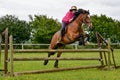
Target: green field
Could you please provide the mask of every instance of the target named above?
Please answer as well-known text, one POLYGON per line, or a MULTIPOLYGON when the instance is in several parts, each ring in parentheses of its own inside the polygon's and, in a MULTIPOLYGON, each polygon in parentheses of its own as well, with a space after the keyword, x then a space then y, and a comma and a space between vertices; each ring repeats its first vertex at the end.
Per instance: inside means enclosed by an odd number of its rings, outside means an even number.
MULTIPOLYGON (((109 71, 105 70, 101 70, 96 68, 92 69, 94 68, 90 69, 84 69, 68 71, 55 72, 51 73, 35 74, 24 75, 12 77, 6 77, 0 76, 0 80, 120 80, 120 68, 116 69, 117 70, 113 69, 109 71)), ((43 61, 27 61, 21 62, 23 61, 16 61, 18 62, 14 62, 14 70, 15 72, 20 71, 18 72, 26 71, 35 70, 52 69, 54 64, 54 61, 50 61, 47 66, 45 66, 43 65, 43 61)), ((98 61, 59 61, 59 67, 62 68, 69 67, 73 67, 89 65, 97 65, 101 63, 98 61)), ((61 57, 99 57, 99 54, 91 53, 92 54, 86 53, 81 53, 83 54, 76 53, 72 53, 66 54, 68 53, 63 53, 61 57)), ((43 53, 17 53, 13 55, 15 56, 13 57, 47 57, 47 54, 43 53)), ((116 49, 114 52, 117 66, 120 66, 120 50, 116 49)), ((2 59, 2 63, 1 61, 0 69, 3 68, 3 58, 2 59)), ((51 57, 56 57, 56 55, 55 55, 51 57)), ((3 53, 2 52, 2 57, 3 57, 3 53)), ((3 73, 1 72, 0 72, 1 75, 3 73)))

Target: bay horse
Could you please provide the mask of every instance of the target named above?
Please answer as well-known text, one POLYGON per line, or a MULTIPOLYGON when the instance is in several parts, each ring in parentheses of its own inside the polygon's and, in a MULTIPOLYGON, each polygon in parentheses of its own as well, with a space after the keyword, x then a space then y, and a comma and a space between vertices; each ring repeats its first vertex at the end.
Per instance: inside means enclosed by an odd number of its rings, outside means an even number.
MULTIPOLYGON (((60 31, 57 31, 53 36, 50 44, 49 49, 64 49, 65 47, 65 45, 72 43, 76 41, 78 41, 82 34, 83 35, 84 35, 84 31, 82 27, 82 25, 83 23, 87 25, 89 29, 92 29, 92 21, 91 20, 89 11, 82 9, 78 9, 75 13, 75 17, 73 21, 68 25, 64 36, 63 37, 62 44, 58 44, 58 42, 60 38, 60 31)), ((52 55, 56 54, 53 52, 49 52, 48 54, 48 58, 52 55)), ((58 68, 58 60, 56 60, 54 66, 56 68, 58 68)), ((60 57, 62 53, 63 52, 58 52, 57 57, 60 57)), ((49 60, 45 60, 44 63, 44 65, 47 65, 48 61, 49 60)))

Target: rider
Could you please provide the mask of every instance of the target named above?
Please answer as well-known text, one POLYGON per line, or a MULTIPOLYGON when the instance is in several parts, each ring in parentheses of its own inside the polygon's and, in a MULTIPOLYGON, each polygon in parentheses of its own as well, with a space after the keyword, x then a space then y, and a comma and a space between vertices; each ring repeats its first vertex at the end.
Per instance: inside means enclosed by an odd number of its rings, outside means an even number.
POLYGON ((74 17, 74 13, 77 11, 77 7, 75 6, 71 6, 71 8, 66 14, 63 18, 62 21, 62 27, 60 35, 60 39, 59 42, 62 42, 62 39, 65 33, 65 27, 72 21, 74 17))
POLYGON ((62 42, 62 39, 65 33, 65 28, 74 18, 74 13, 77 11, 77 7, 76 6, 72 6, 71 8, 66 14, 63 18, 62 21, 62 26, 60 36, 60 38, 59 42, 62 42))

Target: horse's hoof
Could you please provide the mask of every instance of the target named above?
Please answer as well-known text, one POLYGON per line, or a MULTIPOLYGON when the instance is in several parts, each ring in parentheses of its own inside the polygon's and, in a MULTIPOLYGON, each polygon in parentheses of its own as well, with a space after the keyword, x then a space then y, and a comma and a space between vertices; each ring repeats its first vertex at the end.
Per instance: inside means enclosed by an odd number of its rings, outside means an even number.
POLYGON ((47 65, 48 61, 49 60, 45 60, 44 63, 44 65, 47 65))
POLYGON ((56 64, 55 63, 54 68, 58 68, 58 65, 56 64))
POLYGON ((60 68, 58 66, 54 66, 54 68, 60 68))

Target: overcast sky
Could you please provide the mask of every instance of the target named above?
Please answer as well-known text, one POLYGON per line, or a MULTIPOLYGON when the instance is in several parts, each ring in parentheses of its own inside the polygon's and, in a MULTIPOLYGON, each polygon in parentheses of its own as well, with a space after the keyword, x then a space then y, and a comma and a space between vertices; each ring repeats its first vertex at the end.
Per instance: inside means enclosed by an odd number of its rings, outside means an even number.
POLYGON ((62 18, 70 8, 71 6, 75 5, 79 8, 83 8, 84 9, 89 10, 91 15, 95 14, 100 15, 100 14, 104 14, 108 16, 113 18, 114 19, 120 20, 120 0, 0 0, 0 17, 5 15, 8 14, 15 15, 20 19, 29 21, 29 17, 28 16, 29 14, 33 15, 36 14, 43 15, 43 14, 48 16, 49 17, 53 17, 54 19, 58 19, 60 22, 62 18))

